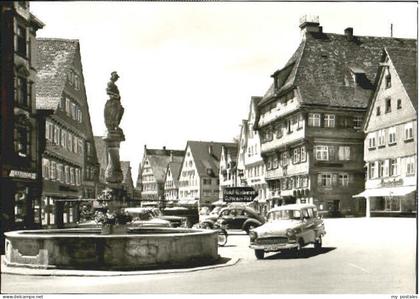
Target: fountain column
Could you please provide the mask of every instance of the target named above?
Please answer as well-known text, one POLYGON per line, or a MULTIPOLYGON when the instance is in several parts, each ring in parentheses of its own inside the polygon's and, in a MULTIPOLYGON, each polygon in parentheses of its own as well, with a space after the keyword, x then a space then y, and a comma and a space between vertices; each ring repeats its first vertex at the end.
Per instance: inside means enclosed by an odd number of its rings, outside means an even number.
MULTIPOLYGON (((127 206, 125 200, 126 196, 122 186, 123 176, 121 167, 119 151, 121 142, 126 140, 123 132, 119 125, 124 112, 124 109, 121 104, 120 94, 117 85, 114 83, 118 80, 119 76, 115 71, 111 73, 111 78, 107 86, 106 91, 109 98, 105 104, 104 115, 105 124, 107 129, 106 135, 103 138, 106 145, 107 157, 107 165, 105 173, 106 188, 100 196, 103 199, 108 200, 108 212, 116 217, 119 230, 126 230, 125 224, 122 209, 127 206)), ((116 228, 110 223, 111 233, 116 228)))

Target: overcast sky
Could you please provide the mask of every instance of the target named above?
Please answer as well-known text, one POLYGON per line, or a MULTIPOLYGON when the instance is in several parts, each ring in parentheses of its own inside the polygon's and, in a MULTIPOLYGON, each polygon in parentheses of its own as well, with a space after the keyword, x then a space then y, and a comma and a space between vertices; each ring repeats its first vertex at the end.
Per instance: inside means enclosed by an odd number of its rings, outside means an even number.
POLYGON ((121 144, 121 159, 131 161, 134 182, 136 180, 138 164, 142 159, 144 143, 149 148, 166 148, 184 149, 187 140, 230 141, 239 134, 241 120, 247 117, 251 96, 263 96, 271 83, 271 74, 285 64, 300 43, 299 17, 306 14, 319 16, 324 33, 343 33, 345 28, 353 26, 355 35, 390 36, 390 24, 393 24, 394 37, 417 38, 417 3, 296 3, 268 2, 260 3, 250 2, 218 3, 97 2, 31 2, 31 11, 47 25, 37 32, 37 36, 76 39, 80 41, 84 77, 94 135, 104 135, 103 107, 107 99, 105 90, 111 71, 117 71, 121 77, 117 83, 125 111, 120 127, 125 131, 126 141, 121 144))

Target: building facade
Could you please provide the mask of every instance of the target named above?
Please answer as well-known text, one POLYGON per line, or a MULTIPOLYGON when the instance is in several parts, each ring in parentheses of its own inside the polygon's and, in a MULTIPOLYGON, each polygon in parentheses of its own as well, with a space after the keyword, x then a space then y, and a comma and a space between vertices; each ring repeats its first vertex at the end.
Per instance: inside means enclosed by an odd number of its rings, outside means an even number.
POLYGON ((258 192, 258 196, 254 201, 253 206, 260 214, 265 215, 271 206, 268 200, 268 188, 265 179, 265 165, 261 155, 261 144, 258 132, 255 128, 257 105, 262 98, 263 97, 251 97, 248 119, 242 121, 241 130, 239 141, 238 160, 238 186, 251 186, 258 192))
POLYGON ((176 203, 179 199, 178 191, 179 189, 179 176, 183 158, 183 156, 175 156, 171 155, 165 174, 164 192, 165 206, 171 203, 176 203))
POLYGON ((320 211, 326 211, 332 215, 356 214, 361 212, 351 196, 364 190, 364 173, 363 150, 364 134, 362 125, 370 98, 373 93, 376 70, 381 57, 382 48, 387 46, 403 47, 414 44, 413 40, 379 37, 354 36, 352 27, 345 29, 344 34, 324 33, 317 18, 311 19, 301 18, 302 42, 286 65, 272 75, 273 83, 258 105, 257 127, 261 140, 261 151, 266 167, 266 177, 273 205, 289 203, 315 203, 320 211))
MULTIPOLYGON (((45 25, 29 12, 29 1, 8 2, 2 1, 0 5, 0 63, 1 67, 0 76, 1 95, 0 118, 0 205, 1 209, 0 224, 3 232, 12 230, 28 228, 40 228, 40 195, 41 194, 39 145, 38 138, 38 122, 36 112, 35 83, 37 69, 36 64, 36 32, 45 25)), ((4 239, 5 235, 1 234, 0 247, 3 253, 4 239)))
POLYGON ((367 172, 365 190, 356 197, 363 197, 359 204, 366 205, 366 216, 375 215, 407 216, 416 214, 417 178, 417 55, 417 47, 407 48, 384 48, 383 56, 378 74, 377 87, 368 111, 367 118, 364 128, 366 135, 364 147, 364 154, 367 172))
POLYGON ((78 221, 79 217, 79 205, 83 199, 93 199, 99 172, 97 158, 89 116, 89 110, 84 83, 80 52, 80 46, 78 40, 54 39, 37 39, 37 48, 39 53, 36 96, 36 106, 39 114, 43 115, 40 134, 44 137, 41 144, 42 153, 42 167, 43 187, 41 208, 42 226, 62 227, 78 221))
POLYGON ((165 191, 164 193, 165 175, 171 157, 184 157, 184 151, 166 149, 166 146, 161 149, 148 149, 145 144, 143 158, 141 164, 141 205, 144 206, 148 206, 163 207, 165 203, 164 200, 165 191))
POLYGON ((179 197, 180 201, 189 201, 193 202, 195 201, 201 206, 211 206, 211 204, 219 199, 219 169, 222 146, 233 147, 237 145, 234 143, 208 142, 204 141, 188 141, 186 146, 185 153, 180 172, 179 181, 179 197))
POLYGON ((134 186, 132 176, 130 161, 121 161, 121 169, 123 174, 123 178, 122 185, 123 189, 126 193, 127 197, 127 201, 130 207, 131 206, 135 206, 136 204, 134 201, 134 186))
POLYGON ((237 167, 238 149, 238 145, 234 143, 234 146, 230 146, 222 145, 220 160, 219 165, 219 199, 223 201, 223 196, 224 188, 229 187, 238 187, 238 174, 237 167))

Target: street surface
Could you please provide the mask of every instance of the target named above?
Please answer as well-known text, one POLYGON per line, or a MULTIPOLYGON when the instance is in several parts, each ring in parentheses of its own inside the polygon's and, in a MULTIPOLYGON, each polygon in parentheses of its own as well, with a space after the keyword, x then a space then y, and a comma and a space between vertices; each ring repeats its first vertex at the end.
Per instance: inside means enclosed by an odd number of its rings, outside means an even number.
POLYGON ((305 247, 303 257, 295 258, 286 254, 273 253, 267 254, 265 260, 256 260, 253 250, 248 248, 249 240, 247 235, 239 231, 230 231, 227 247, 219 247, 219 254, 224 257, 238 257, 242 259, 234 266, 193 272, 113 277, 50 277, 11 275, 1 274, 1 287, 2 293, 158 293, 193 293, 197 294, 222 293, 269 293, 292 294, 320 294, 324 293, 347 294, 414 294, 416 290, 416 219, 400 218, 348 218, 346 219, 325 219, 327 234, 323 240, 324 247, 320 253, 316 253, 311 245, 305 247))

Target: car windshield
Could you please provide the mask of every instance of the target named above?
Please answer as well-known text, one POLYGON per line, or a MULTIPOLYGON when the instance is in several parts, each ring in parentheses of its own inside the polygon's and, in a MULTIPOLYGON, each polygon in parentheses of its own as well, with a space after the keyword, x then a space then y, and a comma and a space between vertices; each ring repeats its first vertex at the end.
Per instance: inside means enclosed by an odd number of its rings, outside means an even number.
POLYGON ((301 211, 299 210, 280 210, 278 211, 274 211, 269 213, 268 216, 268 221, 271 222, 277 220, 287 220, 294 219, 299 220, 301 217, 301 211))
POLYGON ((154 218, 152 212, 150 211, 143 211, 145 212, 135 213, 128 213, 133 217, 133 221, 144 220, 152 220, 150 219, 154 218))

